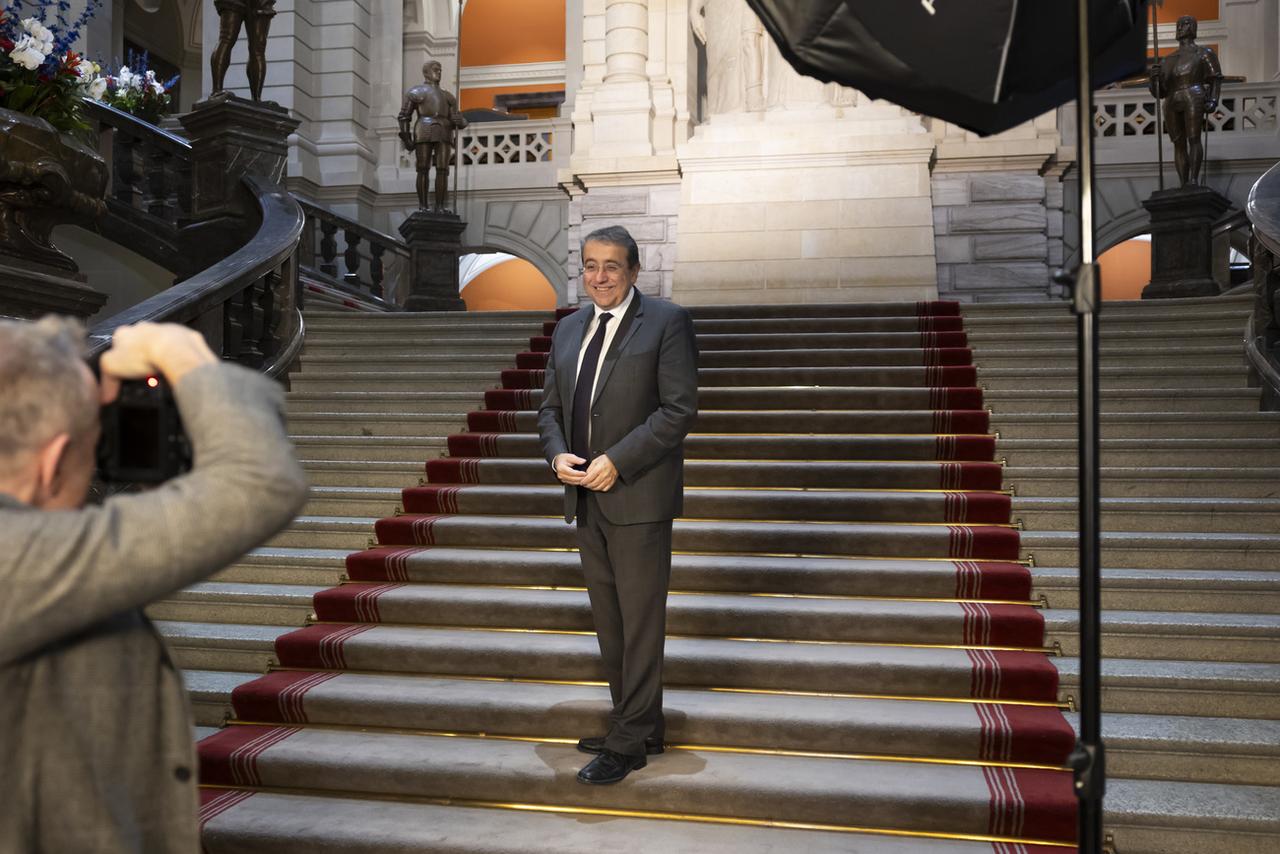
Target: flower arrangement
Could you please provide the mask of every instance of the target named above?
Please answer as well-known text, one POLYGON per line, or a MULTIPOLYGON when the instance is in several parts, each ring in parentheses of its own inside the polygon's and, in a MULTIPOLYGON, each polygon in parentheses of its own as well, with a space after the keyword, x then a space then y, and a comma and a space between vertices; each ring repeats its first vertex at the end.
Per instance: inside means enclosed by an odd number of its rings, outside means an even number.
POLYGON ((42 118, 60 132, 85 131, 88 126, 81 113, 81 100, 86 96, 101 99, 107 88, 107 82, 99 76, 100 67, 71 50, 85 24, 96 11, 100 0, 90 0, 83 12, 72 21, 66 18, 70 6, 67 0, 14 0, 0 10, 0 107, 42 118))
POLYGON ((106 77, 106 89, 102 99, 108 104, 154 124, 159 122, 162 116, 167 112, 172 99, 169 92, 179 79, 177 75, 166 81, 160 81, 153 70, 148 68, 148 56, 145 52, 140 57, 131 55, 128 62, 120 67, 118 71, 106 77))

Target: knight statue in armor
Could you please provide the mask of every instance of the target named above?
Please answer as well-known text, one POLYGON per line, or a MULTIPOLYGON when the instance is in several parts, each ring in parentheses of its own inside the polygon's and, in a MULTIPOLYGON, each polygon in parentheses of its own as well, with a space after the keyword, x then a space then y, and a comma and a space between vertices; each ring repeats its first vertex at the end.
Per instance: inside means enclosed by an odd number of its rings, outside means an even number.
POLYGON ((458 109, 455 96, 440 86, 442 69, 440 62, 430 61, 423 65, 424 82, 407 90, 398 118, 400 131, 399 135, 406 149, 416 152, 417 191, 420 208, 426 210, 443 211, 447 202, 449 165, 452 158, 455 132, 467 126, 468 122, 458 109), (435 179, 434 204, 431 204, 429 174, 433 164, 436 170, 435 179))
POLYGON ((214 5, 219 17, 219 41, 211 56, 212 95, 224 92, 224 79, 230 63, 232 50, 238 38, 242 26, 246 28, 248 39, 248 56, 246 69, 252 100, 261 101, 266 69, 266 45, 271 20, 276 13, 274 0, 215 0, 214 5))
POLYGON ((1198 181, 1204 154, 1202 138, 1206 115, 1216 109, 1219 101, 1223 77, 1218 59, 1213 50, 1196 44, 1197 22, 1193 16, 1181 16, 1177 23, 1178 48, 1151 66, 1149 74, 1149 89, 1156 98, 1163 99, 1163 115, 1166 131, 1172 140, 1176 168, 1183 188, 1198 181))

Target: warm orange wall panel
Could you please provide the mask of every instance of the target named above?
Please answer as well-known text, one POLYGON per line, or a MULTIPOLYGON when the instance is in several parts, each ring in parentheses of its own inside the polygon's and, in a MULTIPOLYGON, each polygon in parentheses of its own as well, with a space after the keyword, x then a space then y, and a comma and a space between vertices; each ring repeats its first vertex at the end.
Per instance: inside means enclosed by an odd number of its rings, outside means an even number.
POLYGON ((1191 15, 1199 21, 1215 20, 1219 19, 1219 0, 1166 0, 1165 6, 1157 8, 1157 20, 1161 23, 1173 23, 1183 15, 1191 15))
POLYGON ((557 298, 554 288, 532 263, 518 258, 501 263, 488 269, 475 278, 460 293, 469 311, 532 310, 551 310, 557 307, 557 298))
POLYGON ((474 88, 464 88, 461 93, 460 102, 460 108, 464 110, 473 109, 493 109, 495 96, 503 94, 561 91, 564 87, 548 84, 542 85, 532 85, 474 88))
POLYGON ((1102 270, 1102 296, 1104 300, 1140 300, 1143 288, 1149 283, 1151 276, 1151 242, 1144 240, 1132 239, 1116 245, 1102 254, 1098 260, 1102 270))
POLYGON ((464 67, 540 62, 564 61, 565 57, 565 37, 566 13, 564 0, 468 0, 463 13, 461 39, 461 62, 464 67))

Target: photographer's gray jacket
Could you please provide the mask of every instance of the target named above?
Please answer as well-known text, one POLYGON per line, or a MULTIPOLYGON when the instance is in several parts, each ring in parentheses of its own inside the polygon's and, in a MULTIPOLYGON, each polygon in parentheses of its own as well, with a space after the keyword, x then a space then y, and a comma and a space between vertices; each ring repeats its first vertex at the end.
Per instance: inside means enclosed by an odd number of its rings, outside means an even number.
POLYGON ((12 853, 198 852, 196 769, 191 718, 182 679, 165 645, 140 608, 222 568, 279 530, 298 512, 305 497, 305 481, 283 427, 280 391, 275 384, 242 368, 221 364, 201 367, 186 375, 174 391, 194 449, 194 471, 147 493, 113 497, 100 506, 74 511, 40 512, 0 494, 0 780, 0 852, 12 853))

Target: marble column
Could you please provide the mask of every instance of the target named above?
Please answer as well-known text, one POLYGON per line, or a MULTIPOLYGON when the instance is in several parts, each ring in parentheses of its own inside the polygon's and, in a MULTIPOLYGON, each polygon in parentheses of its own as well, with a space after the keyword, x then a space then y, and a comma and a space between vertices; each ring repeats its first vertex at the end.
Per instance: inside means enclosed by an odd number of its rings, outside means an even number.
POLYGON ((647 29, 648 7, 647 0, 606 0, 605 23, 606 68, 604 78, 606 85, 615 82, 643 81, 647 79, 645 66, 648 58, 648 33, 647 29))

